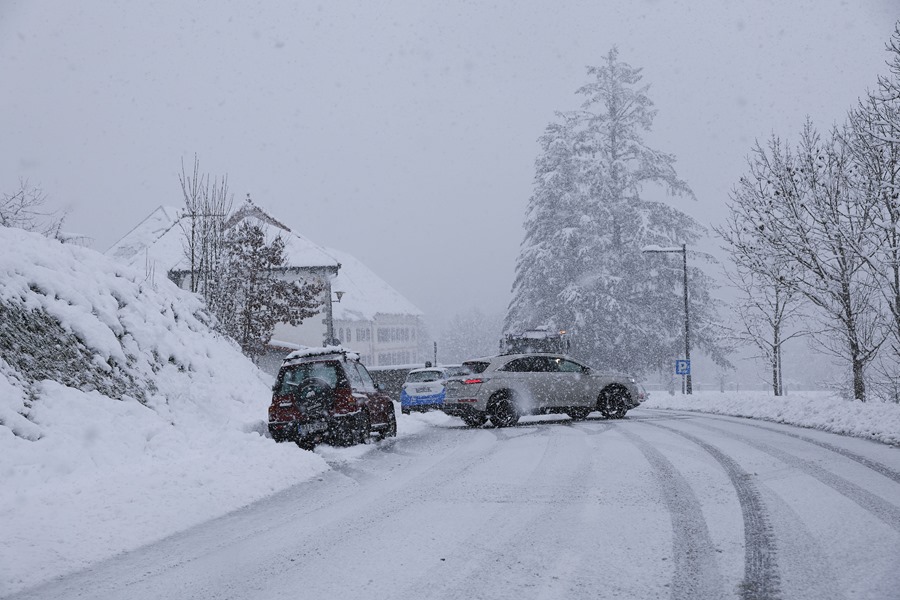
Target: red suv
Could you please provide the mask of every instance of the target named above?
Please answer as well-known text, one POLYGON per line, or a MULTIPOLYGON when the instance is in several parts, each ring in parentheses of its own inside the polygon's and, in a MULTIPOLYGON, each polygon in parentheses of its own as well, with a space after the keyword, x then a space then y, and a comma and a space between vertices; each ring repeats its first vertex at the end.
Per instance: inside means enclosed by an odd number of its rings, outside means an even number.
POLYGON ((365 366, 360 363, 356 353, 337 347, 301 349, 288 355, 281 365, 273 390, 272 402, 268 410, 268 426, 271 436, 278 442, 293 441, 304 448, 313 448, 317 442, 327 442, 345 445, 368 442, 375 431, 383 438, 396 436, 396 418, 393 402, 373 381, 365 366))

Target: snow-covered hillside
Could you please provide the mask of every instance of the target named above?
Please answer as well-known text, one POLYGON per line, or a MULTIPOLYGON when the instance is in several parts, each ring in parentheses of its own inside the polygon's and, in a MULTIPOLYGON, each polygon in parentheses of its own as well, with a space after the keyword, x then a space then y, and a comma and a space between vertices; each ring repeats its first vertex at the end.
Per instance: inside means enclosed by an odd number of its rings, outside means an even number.
POLYGON ((232 343, 211 330, 201 302, 157 274, 154 279, 88 249, 66 245, 20 230, 0 228, 0 482, 0 595, 166 535, 241 506, 328 468, 321 456, 263 437, 270 382, 232 343))

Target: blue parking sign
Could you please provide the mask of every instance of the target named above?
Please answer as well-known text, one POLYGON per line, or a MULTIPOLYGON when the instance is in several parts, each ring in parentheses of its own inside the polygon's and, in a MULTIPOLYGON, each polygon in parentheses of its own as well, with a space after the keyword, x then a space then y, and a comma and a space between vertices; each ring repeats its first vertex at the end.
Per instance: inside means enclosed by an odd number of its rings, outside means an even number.
POLYGON ((675 375, 691 375, 691 360, 680 359, 675 361, 675 375))

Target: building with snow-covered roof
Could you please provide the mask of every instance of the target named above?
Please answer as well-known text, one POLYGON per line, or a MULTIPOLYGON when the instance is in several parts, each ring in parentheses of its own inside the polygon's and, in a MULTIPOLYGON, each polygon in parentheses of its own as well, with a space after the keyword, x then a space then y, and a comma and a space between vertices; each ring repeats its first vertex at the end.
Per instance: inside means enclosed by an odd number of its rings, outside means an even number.
MULTIPOLYGON (((285 265, 277 270, 286 281, 309 281, 313 279, 326 284, 320 314, 296 326, 277 323, 270 344, 270 352, 259 361, 268 370, 276 369, 281 357, 298 348, 339 342, 359 353, 365 365, 409 364, 419 362, 418 341, 422 312, 356 258, 348 254, 316 244, 279 221, 249 199, 225 221, 226 229, 234 228, 247 220, 262 227, 270 237, 279 234, 284 242, 285 265), (333 331, 328 331, 329 323, 333 323, 333 331)), ((191 272, 185 249, 191 219, 179 208, 160 206, 108 250, 105 254, 144 271, 151 282, 155 277, 167 277, 183 288, 189 288, 191 272)))
MULTIPOLYGON (((172 207, 160 206, 108 250, 106 254, 132 266, 144 270, 151 281, 156 277, 167 277, 187 290, 190 286, 191 269, 186 254, 186 236, 190 226, 190 218, 183 210, 172 207)), ((284 243, 285 264, 277 269, 286 281, 316 281, 327 284, 320 300, 323 307, 327 306, 331 281, 337 274, 341 264, 320 246, 282 224, 248 199, 226 222, 226 229, 233 228, 248 220, 262 227, 269 237, 280 235, 284 243)), ((278 334, 288 347, 321 345, 327 336, 326 324, 321 317, 313 317, 296 326, 285 326, 278 334)))

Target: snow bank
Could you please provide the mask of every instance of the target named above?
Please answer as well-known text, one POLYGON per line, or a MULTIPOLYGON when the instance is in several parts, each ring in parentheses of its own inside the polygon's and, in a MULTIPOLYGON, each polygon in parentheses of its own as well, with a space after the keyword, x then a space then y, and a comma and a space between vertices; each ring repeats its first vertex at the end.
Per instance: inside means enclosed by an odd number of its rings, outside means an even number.
POLYGON ((871 439, 890 444, 900 445, 900 404, 890 404, 879 402, 865 403, 840 399, 823 392, 797 392, 786 396, 776 397, 765 392, 702 392, 691 395, 669 395, 663 392, 654 392, 641 407, 687 410, 759 419, 818 429, 835 433, 871 439))
POLYGON ((162 537, 227 512, 328 469, 323 457, 264 437, 266 410, 270 398, 269 379, 241 354, 237 346, 212 331, 200 301, 159 276, 153 280, 98 253, 17 230, 0 228, 0 307, 18 320, 0 335, 0 524, 0 596, 162 537))

